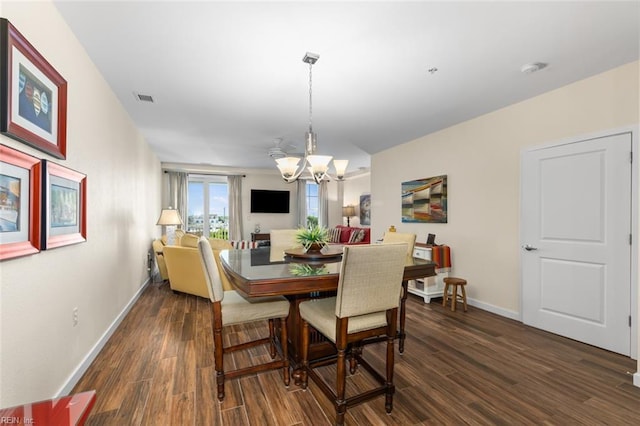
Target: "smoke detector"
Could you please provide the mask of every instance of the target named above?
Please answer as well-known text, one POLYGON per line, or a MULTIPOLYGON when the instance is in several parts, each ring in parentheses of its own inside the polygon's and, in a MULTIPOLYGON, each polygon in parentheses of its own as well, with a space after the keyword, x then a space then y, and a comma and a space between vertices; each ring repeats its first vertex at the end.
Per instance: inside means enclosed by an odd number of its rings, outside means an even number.
POLYGON ((530 74, 538 71, 548 66, 548 63, 536 62, 535 63, 531 63, 523 65, 521 68, 521 72, 526 74, 530 74))

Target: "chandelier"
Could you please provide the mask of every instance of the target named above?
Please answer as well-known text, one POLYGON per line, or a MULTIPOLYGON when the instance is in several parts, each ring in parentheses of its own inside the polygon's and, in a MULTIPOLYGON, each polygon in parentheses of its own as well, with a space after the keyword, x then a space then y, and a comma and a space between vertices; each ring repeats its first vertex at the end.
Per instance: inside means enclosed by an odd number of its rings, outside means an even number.
MULTIPOLYGON (((319 60, 319 55, 313 53, 307 52, 302 61, 309 64, 309 128, 305 135, 305 151, 304 158, 294 157, 289 156, 284 158, 276 159, 277 166, 284 180, 288 183, 295 182, 306 168, 311 174, 315 182, 319 183, 323 180, 332 178, 328 173, 330 163, 333 157, 326 155, 316 155, 317 143, 317 138, 312 128, 312 66, 319 60)), ((336 171, 336 175, 334 179, 343 181, 348 163, 348 160, 333 160, 333 164, 336 171)))

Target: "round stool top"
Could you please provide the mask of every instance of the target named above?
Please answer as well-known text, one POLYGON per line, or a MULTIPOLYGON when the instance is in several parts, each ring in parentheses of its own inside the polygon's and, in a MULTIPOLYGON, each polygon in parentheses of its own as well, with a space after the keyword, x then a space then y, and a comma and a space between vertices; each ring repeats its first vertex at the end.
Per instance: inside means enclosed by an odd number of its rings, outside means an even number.
POLYGON ((444 283, 448 284, 459 285, 466 285, 467 283, 468 282, 464 279, 455 277, 447 277, 443 279, 444 283))

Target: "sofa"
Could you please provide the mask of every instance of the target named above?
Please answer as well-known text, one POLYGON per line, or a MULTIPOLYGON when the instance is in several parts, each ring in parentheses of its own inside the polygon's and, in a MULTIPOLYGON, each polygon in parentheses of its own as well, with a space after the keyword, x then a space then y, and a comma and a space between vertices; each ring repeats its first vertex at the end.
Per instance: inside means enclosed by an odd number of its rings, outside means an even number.
POLYGON ((329 229, 330 243, 347 245, 366 244, 370 244, 370 228, 351 227, 342 225, 337 225, 335 228, 329 229))
MULTIPOLYGON (((166 245, 162 246, 161 256, 164 261, 170 287, 173 291, 186 293, 208 298, 209 295, 203 269, 199 258, 197 244, 199 237, 191 234, 185 234, 176 243, 176 245, 166 245)), ((233 288, 222 268, 219 256, 221 250, 233 248, 230 242, 225 240, 210 238, 209 241, 212 247, 214 258, 218 267, 223 287, 226 291, 233 288)), ((154 240, 154 251, 157 246, 159 246, 154 240)))

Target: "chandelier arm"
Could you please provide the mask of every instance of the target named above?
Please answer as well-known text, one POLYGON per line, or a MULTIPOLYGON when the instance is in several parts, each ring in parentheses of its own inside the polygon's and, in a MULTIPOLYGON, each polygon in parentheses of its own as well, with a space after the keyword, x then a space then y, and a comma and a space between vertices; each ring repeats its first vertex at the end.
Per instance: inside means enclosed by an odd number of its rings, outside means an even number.
POLYGON ((288 183, 292 183, 296 181, 300 176, 305 169, 308 163, 307 160, 306 155, 304 156, 302 165, 300 166, 300 170, 289 178, 282 176, 284 180, 288 183))

